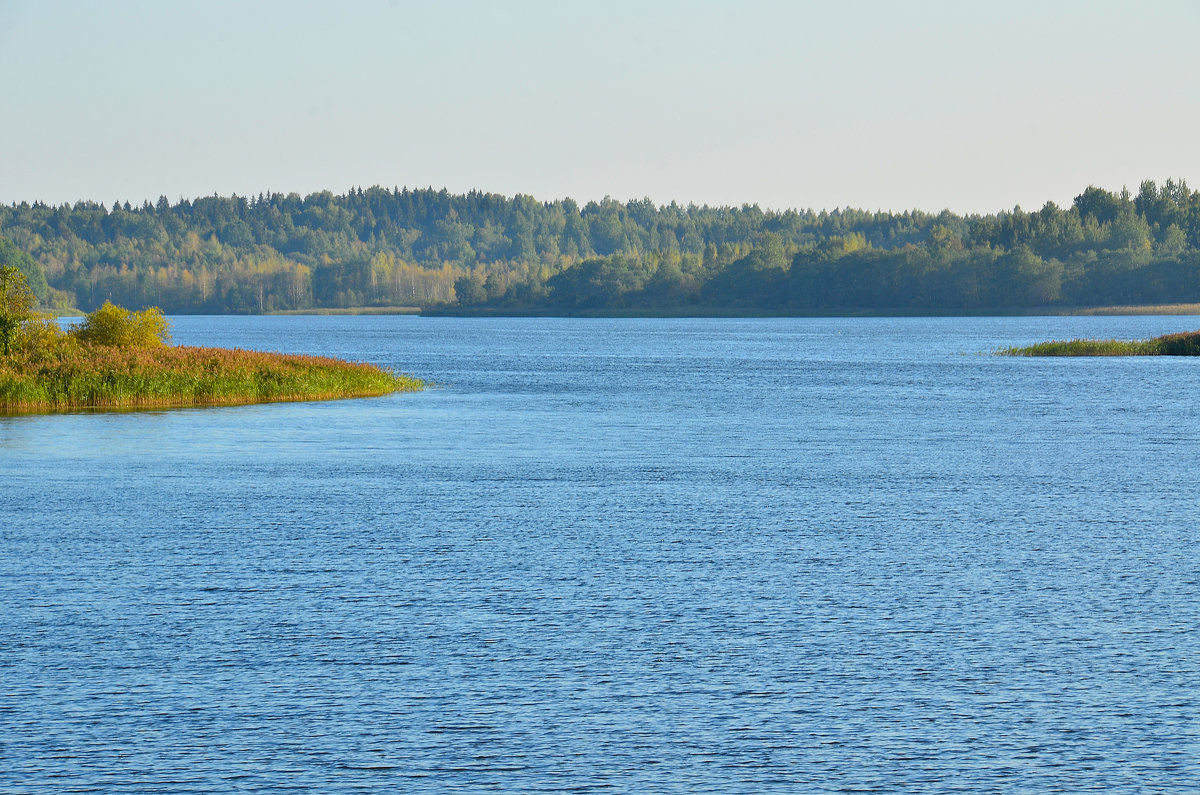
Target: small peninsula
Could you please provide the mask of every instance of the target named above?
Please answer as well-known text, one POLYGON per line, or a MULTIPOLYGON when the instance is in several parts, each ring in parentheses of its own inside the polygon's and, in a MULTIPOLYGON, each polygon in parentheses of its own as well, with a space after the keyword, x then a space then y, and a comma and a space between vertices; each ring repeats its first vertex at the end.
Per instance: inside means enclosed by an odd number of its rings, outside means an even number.
POLYGON ((107 302, 66 333, 54 318, 33 313, 33 298, 18 268, 0 268, 0 413, 38 413, 70 410, 193 407, 378 396, 399 391, 416 391, 425 387, 422 381, 368 364, 348 362, 332 358, 251 351, 169 345, 169 325, 158 307, 134 312, 107 302))
POLYGON ((1147 340, 1106 340, 1080 339, 1043 342, 1028 346, 1007 348, 999 351, 999 355, 1039 357, 1062 356, 1200 356, 1200 331, 1167 334, 1147 340))

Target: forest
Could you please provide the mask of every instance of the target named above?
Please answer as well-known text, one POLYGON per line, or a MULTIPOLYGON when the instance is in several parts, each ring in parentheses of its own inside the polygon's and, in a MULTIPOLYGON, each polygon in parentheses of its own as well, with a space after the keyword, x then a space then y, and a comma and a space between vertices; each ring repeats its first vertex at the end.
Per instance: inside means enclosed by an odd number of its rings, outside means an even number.
POLYGON ((995 312, 1130 304, 1200 302, 1200 195, 1181 180, 1143 181, 1136 193, 1088 186, 1065 208, 1048 201, 1039 211, 1015 209, 984 215, 856 210, 764 210, 756 205, 717 207, 603 199, 580 205, 570 199, 542 202, 526 195, 372 187, 336 195, 331 192, 218 196, 105 206, 92 200, 54 206, 39 202, 0 205, 0 264, 20 267, 41 304, 48 309, 90 311, 109 301, 137 308, 156 306, 169 313, 250 313, 347 307, 412 307, 430 311, 570 314, 707 312, 792 314, 995 312))

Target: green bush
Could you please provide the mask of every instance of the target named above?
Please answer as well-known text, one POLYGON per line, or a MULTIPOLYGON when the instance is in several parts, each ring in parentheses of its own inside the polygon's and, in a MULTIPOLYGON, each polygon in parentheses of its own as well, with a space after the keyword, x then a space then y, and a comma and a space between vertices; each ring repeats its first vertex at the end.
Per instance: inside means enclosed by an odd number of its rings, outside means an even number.
POLYGON ((104 305, 89 314, 70 334, 86 343, 125 348, 147 348, 160 347, 170 340, 169 325, 159 307, 151 307, 139 312, 129 310, 106 301, 104 305))

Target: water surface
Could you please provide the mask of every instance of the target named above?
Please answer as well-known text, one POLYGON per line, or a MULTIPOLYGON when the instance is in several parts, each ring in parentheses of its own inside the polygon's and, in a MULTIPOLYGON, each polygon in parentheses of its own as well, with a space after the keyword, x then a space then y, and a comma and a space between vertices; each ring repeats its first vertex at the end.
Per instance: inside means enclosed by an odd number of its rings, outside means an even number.
POLYGON ((1010 359, 989 355, 998 347, 1073 336, 1142 337, 1200 327, 1200 318, 605 320, 372 317, 175 318, 177 342, 327 354, 383 364, 440 383, 433 391, 375 399, 190 410, 0 417, 0 792, 450 791, 843 792, 1187 792, 1199 778, 1200 556, 1196 498, 1200 491, 1200 359, 1010 359))

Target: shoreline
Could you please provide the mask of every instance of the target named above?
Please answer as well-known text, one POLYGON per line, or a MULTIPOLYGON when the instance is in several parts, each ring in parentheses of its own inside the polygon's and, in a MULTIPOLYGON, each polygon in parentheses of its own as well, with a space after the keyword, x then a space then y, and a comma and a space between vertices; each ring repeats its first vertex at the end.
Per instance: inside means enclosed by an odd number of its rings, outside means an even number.
MULTIPOLYGON (((826 311, 816 310, 801 311, 698 306, 603 309, 453 307, 447 306, 420 307, 410 306, 318 307, 294 310, 278 310, 259 313, 182 313, 171 316, 222 317, 349 316, 384 316, 518 318, 528 317, 587 318, 770 318, 969 317, 1142 316, 1200 316, 1200 303, 1161 304, 1065 307, 1031 307, 953 308, 942 310, 926 310, 886 308, 846 308, 826 311)), ((82 317, 84 313, 76 309, 56 308, 48 311, 60 318, 82 317)))
POLYGON ((1181 304, 1133 305, 1089 307, 1004 307, 984 309, 955 309, 921 311, 909 309, 847 309, 824 311, 759 310, 738 308, 702 307, 636 308, 613 310, 515 309, 427 308, 420 311, 421 317, 466 317, 497 318, 510 317, 599 318, 615 319, 622 318, 858 318, 951 317, 1048 317, 1073 316, 1200 316, 1200 303, 1181 304))

